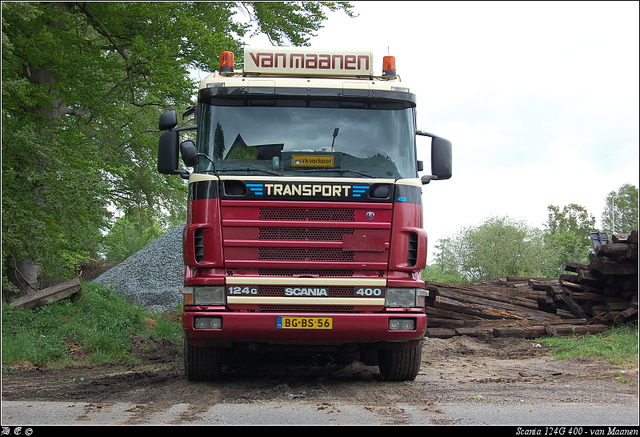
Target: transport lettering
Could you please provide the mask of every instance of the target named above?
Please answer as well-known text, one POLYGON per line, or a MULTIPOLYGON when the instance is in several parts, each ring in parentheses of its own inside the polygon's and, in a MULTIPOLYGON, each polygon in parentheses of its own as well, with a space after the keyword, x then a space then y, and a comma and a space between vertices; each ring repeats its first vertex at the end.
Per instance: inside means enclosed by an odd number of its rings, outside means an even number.
POLYGON ((350 193, 351 185, 330 185, 308 184, 264 184, 264 188, 266 189, 266 195, 283 196, 304 196, 313 197, 317 196, 328 197, 348 197, 350 193))

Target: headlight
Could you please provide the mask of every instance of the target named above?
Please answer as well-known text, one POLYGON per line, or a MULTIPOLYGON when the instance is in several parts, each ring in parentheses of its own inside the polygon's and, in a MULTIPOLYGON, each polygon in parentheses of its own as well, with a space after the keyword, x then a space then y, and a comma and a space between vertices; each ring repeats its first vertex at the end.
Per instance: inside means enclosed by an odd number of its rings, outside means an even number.
POLYGON ((415 331, 416 327, 416 318, 390 318, 388 323, 388 327, 390 331, 415 331))
POLYGON ((222 317, 194 317, 194 329, 222 329, 222 317))
POLYGON ((226 299, 225 290, 224 286, 184 286, 182 292, 185 298, 184 301, 185 304, 200 305, 226 305, 226 299), (190 295, 192 299, 188 299, 190 295))
POLYGON ((417 307, 424 307, 425 302, 425 298, 428 294, 427 290, 414 288, 395 288, 391 287, 386 290, 385 305, 387 307, 404 307, 408 308, 417 307))
POLYGON ((398 288, 388 287, 386 291, 385 302, 385 306, 390 307, 416 307, 416 288, 398 288))

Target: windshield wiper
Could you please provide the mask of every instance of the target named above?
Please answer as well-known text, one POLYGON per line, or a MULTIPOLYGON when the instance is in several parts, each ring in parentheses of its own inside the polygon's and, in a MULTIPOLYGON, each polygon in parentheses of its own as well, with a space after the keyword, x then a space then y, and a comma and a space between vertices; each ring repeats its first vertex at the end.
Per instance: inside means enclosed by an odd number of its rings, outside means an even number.
POLYGON ((218 169, 217 172, 223 172, 244 171, 249 172, 256 171, 263 172, 269 174, 276 175, 280 176, 281 174, 279 172, 267 169, 255 168, 248 167, 244 168, 230 168, 218 169))
POLYGON ((338 172, 342 174, 348 172, 362 176, 372 178, 376 178, 376 176, 372 174, 365 171, 356 170, 348 169, 333 168, 329 169, 321 168, 323 169, 313 169, 295 170, 298 172, 338 172))

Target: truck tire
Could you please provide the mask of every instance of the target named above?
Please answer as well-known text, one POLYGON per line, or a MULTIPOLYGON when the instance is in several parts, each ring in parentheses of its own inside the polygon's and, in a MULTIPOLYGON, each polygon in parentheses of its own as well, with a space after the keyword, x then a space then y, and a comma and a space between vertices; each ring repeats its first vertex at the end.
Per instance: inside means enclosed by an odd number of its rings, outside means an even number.
POLYGON ((188 380, 199 381, 208 381, 218 379, 222 374, 221 351, 220 347, 208 347, 202 348, 189 345, 185 339, 184 344, 184 361, 185 373, 188 380))
POLYGON ((411 381, 415 379, 420 369, 422 349, 422 341, 417 346, 408 348, 399 348, 383 349, 378 351, 378 364, 379 370, 385 381, 411 381))

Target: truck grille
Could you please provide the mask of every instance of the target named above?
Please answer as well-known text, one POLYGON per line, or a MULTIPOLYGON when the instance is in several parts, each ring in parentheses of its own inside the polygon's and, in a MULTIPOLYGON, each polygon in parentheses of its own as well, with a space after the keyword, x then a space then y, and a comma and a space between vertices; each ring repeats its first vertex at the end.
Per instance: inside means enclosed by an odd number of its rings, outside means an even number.
POLYGON ((228 270, 249 269, 254 273, 237 271, 237 274, 256 274, 260 268, 260 275, 277 276, 282 275, 324 277, 344 277, 361 270, 386 271, 388 264, 392 211, 392 203, 373 204, 348 202, 249 201, 221 200, 223 246, 225 265, 228 270))

